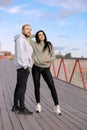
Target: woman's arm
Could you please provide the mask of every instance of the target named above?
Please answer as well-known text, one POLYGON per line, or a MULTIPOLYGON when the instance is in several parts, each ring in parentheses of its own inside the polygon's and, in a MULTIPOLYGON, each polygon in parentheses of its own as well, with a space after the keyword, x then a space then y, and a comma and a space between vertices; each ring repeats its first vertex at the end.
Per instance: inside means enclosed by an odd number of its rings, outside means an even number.
POLYGON ((53 45, 50 53, 50 57, 45 59, 45 61, 49 63, 55 60, 56 58, 55 53, 53 45))

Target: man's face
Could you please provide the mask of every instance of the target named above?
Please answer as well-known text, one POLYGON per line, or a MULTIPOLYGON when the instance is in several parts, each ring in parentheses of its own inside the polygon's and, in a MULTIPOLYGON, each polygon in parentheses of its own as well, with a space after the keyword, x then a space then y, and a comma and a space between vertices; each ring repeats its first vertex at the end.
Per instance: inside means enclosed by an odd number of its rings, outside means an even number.
POLYGON ((26 25, 22 31, 22 32, 26 37, 30 37, 32 29, 31 30, 31 26, 26 25))

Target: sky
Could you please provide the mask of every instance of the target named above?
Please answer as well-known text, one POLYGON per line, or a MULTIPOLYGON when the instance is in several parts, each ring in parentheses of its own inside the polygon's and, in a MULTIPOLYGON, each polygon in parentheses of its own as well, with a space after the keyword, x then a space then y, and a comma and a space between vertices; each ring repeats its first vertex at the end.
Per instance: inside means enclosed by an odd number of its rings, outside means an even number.
POLYGON ((9 51, 13 53, 14 55, 14 44, 15 46, 14 40, 14 36, 21 33, 21 26, 27 23, 31 25, 32 29, 32 34, 35 34, 37 31, 42 30, 46 33, 48 41, 51 41, 55 49, 55 53, 57 54, 62 53, 60 54, 64 55, 67 53, 71 53, 72 57, 79 57, 83 56, 83 57, 87 58, 87 0, 0 0, 0 40, 1 50, 4 51, 9 51))

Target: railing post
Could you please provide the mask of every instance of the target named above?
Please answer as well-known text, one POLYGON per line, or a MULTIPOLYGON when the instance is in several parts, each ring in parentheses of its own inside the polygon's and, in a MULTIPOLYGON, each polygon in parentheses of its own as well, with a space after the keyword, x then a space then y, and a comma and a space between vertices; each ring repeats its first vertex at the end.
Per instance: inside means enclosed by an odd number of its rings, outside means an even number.
POLYGON ((78 60, 79 59, 77 59, 73 68, 73 70, 71 74, 71 76, 69 80, 69 83, 71 83, 72 78, 76 67, 78 60))
POLYGON ((63 61, 63 58, 61 58, 60 64, 58 69, 57 78, 58 78, 60 71, 61 66, 63 61))
POLYGON ((51 64, 53 68, 54 76, 56 79, 56 73, 54 63, 53 61, 51 64))
POLYGON ((80 61, 78 59, 78 64, 81 76, 84 88, 85 90, 86 88, 86 87, 83 74, 82 71, 81 64, 80 66, 80 61))
POLYGON ((63 64, 65 75, 66 81, 68 82, 67 72, 66 71, 66 67, 64 62, 64 58, 63 60, 63 64))

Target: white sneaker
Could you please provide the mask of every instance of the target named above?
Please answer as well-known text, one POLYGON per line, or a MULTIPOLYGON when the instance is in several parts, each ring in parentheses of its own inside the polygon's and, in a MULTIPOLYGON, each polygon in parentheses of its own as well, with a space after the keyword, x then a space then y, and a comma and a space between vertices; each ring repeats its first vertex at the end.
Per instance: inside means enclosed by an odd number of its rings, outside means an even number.
POLYGON ((61 110, 59 105, 57 105, 56 107, 55 105, 54 111, 56 114, 61 115, 61 110))
POLYGON ((39 102, 36 107, 36 112, 39 113, 41 112, 41 106, 39 102))

